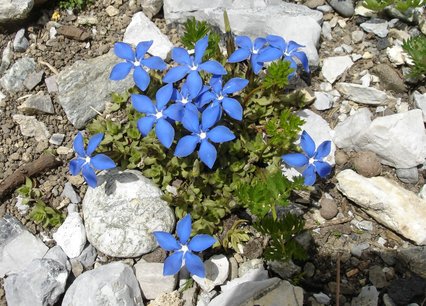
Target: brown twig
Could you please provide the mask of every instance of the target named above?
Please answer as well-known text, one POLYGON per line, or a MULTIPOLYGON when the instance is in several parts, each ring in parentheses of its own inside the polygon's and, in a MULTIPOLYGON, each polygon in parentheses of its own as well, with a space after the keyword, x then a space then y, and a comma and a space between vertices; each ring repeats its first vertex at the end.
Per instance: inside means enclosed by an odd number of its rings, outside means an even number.
POLYGON ((2 181, 0 183, 0 201, 4 198, 25 182, 26 177, 31 177, 36 175, 49 169, 55 168, 61 164, 61 161, 57 160, 52 154, 43 153, 39 158, 18 168, 13 174, 7 177, 2 181))

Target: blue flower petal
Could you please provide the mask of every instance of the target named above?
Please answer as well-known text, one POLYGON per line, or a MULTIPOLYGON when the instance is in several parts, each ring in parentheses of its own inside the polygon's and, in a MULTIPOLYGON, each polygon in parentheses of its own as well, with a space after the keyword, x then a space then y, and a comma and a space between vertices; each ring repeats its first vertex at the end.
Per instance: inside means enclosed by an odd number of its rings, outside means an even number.
POLYGON ((259 62, 268 62, 276 60, 282 57, 283 55, 282 51, 274 47, 269 46, 269 47, 264 48, 258 55, 257 60, 259 62))
POLYGON ((205 278, 205 270, 204 265, 202 261, 197 255, 193 254, 190 252, 186 252, 185 255, 185 264, 187 268, 188 271, 192 274, 197 276, 201 278, 205 278))
POLYGON ((291 154, 286 154, 282 156, 282 160, 288 165, 292 167, 302 167, 308 164, 308 159, 304 154, 298 153, 289 153, 291 154))
POLYGON ((289 42, 285 51, 286 51, 287 54, 293 54, 293 52, 300 48, 304 47, 304 46, 297 43, 293 41, 289 41, 289 42))
POLYGON ((174 154, 174 155, 178 157, 184 157, 188 156, 193 153, 199 141, 200 140, 198 136, 192 135, 188 135, 183 137, 178 141, 174 154))
POLYGON ((81 170, 82 166, 85 162, 85 160, 81 158, 78 158, 71 160, 69 165, 70 169, 70 174, 74 176, 79 174, 81 170))
POLYGON ((302 64, 303 67, 306 72, 309 72, 309 66, 308 59, 305 53, 301 51, 296 51, 298 52, 293 52, 292 55, 298 58, 302 64))
POLYGON ((133 66, 133 64, 128 62, 123 62, 115 65, 111 71, 109 79, 112 80, 123 80, 128 75, 131 70, 133 66))
POLYGON ((82 134, 79 132, 76 136, 73 143, 74 150, 77 154, 79 156, 84 158, 85 156, 86 158, 86 153, 84 147, 84 143, 82 134))
POLYGON ((203 93, 200 97, 198 101, 200 107, 202 107, 216 98, 216 95, 213 93, 209 91, 203 93))
POLYGON ((179 251, 172 254, 168 257, 166 259, 164 263, 163 271, 163 275, 167 276, 168 275, 173 275, 177 273, 178 273, 182 266, 183 256, 183 251, 179 251))
POLYGON ((222 106, 225 112, 231 117, 236 120, 237 120, 241 121, 243 116, 243 110, 241 104, 236 100, 235 99, 226 97, 222 101, 222 106))
POLYGON ((139 42, 137 46, 136 47, 136 59, 141 60, 152 45, 153 44, 153 40, 149 41, 145 41, 139 42))
POLYGON ((182 119, 182 123, 185 128, 191 132, 195 133, 199 133, 200 129, 199 128, 199 123, 198 112, 190 111, 185 111, 185 113, 182 119))
POLYGON ((201 127, 203 131, 205 131, 209 129, 220 119, 221 113, 221 108, 219 104, 215 104, 217 105, 209 106, 204 110, 202 114, 202 118, 201 123, 202 121, 201 127))
POLYGON ((268 35, 266 38, 270 45, 281 50, 283 53, 287 48, 287 44, 283 38, 279 36, 275 35, 268 35))
POLYGON ((88 156, 91 156, 93 152, 94 152, 101 142, 104 136, 104 134, 103 133, 99 133, 94 135, 89 139, 89 140, 87 148, 86 153, 88 156))
POLYGON ((90 187, 95 188, 97 187, 97 179, 95 171, 87 164, 86 165, 82 167, 82 174, 85 180, 90 187))
POLYGON ((163 114, 167 117, 179 122, 182 120, 183 116, 184 108, 182 104, 178 104, 177 103, 170 105, 168 108, 164 110, 163 114))
POLYGON ((172 59, 176 62, 182 65, 191 65, 191 62, 190 57, 187 50, 183 48, 179 47, 175 47, 172 51, 172 59))
POLYGON ((268 41, 264 38, 260 37, 258 38, 256 38, 254 42, 254 49, 256 50, 260 50, 267 42, 268 41))
POLYGON ((228 59, 228 62, 231 63, 235 63, 243 61, 249 58, 251 53, 250 50, 244 48, 240 48, 240 49, 235 50, 228 59))
POLYGON ((191 71, 188 76, 186 82, 189 92, 192 97, 196 97, 200 91, 203 85, 202 80, 198 72, 199 71, 191 71))
POLYGON ((162 118, 158 120, 155 128, 155 132, 159 140, 166 148, 170 148, 174 140, 175 132, 173 127, 166 119, 162 118))
POLYGON ((115 168, 116 166, 114 162, 111 158, 104 154, 97 154, 97 155, 91 158, 91 162, 90 162, 93 167, 98 170, 103 170, 115 168))
POLYGON ((205 37, 197 41, 195 45, 195 52, 194 63, 197 65, 201 63, 203 57, 208 45, 208 36, 205 36, 205 37))
POLYGON ((189 250, 190 250, 194 252, 200 252, 205 250, 213 245, 216 241, 216 239, 209 235, 205 234, 198 234, 192 238, 188 245, 189 250))
POLYGON ((217 152, 214 146, 205 139, 201 143, 199 151, 199 156, 201 161, 205 164, 211 169, 213 166, 216 160, 217 156, 217 152))
POLYGON ((318 146, 317 151, 315 154, 314 158, 318 160, 321 160, 329 155, 331 151, 331 141, 328 140, 321 143, 319 147, 318 146))
POLYGON ((159 70, 161 71, 166 69, 167 67, 166 63, 159 57, 157 56, 153 56, 142 60, 141 63, 142 65, 155 70, 159 70))
POLYGON ((213 142, 217 143, 221 143, 229 141, 235 139, 235 136, 229 128, 224 126, 216 126, 216 127, 210 130, 207 134, 208 138, 213 142))
POLYGON ((163 110, 167 103, 169 102, 173 92, 173 86, 170 82, 170 84, 166 84, 166 85, 158 89, 158 90, 156 93, 156 107, 158 111, 159 111, 163 110))
POLYGON ((120 58, 128 60, 133 62, 135 59, 135 55, 132 48, 129 44, 121 42, 118 42, 114 44, 114 53, 120 58))
POLYGON ((264 65, 263 64, 263 63, 257 61, 258 55, 253 55, 250 60, 253 72, 257 75, 259 74, 259 73, 262 69, 264 65))
POLYGON ((138 119, 137 126, 142 135, 145 136, 152 130, 153 125, 156 120, 156 117, 151 115, 138 119))
POLYGON ((229 94, 234 93, 241 90, 247 86, 249 82, 248 80, 241 78, 231 78, 223 87, 223 93, 229 94))
POLYGON ((189 238, 191 233, 192 223, 190 214, 186 214, 177 224, 176 231, 179 238, 181 244, 186 244, 189 238))
POLYGON ((199 68, 209 73, 216 75, 223 75, 227 74, 227 73, 224 67, 218 62, 214 60, 209 60, 199 65, 199 68))
POLYGON ((173 83, 178 81, 184 78, 190 70, 191 69, 187 66, 178 66, 170 69, 166 74, 163 79, 163 82, 168 83, 173 83))
POLYGON ((332 169, 332 168, 327 162, 319 161, 315 161, 314 164, 316 171, 321 178, 323 178, 327 176, 331 173, 332 169))
POLYGON ((302 175, 304 178, 304 184, 307 186, 311 186, 315 183, 316 179, 315 169, 313 165, 309 165, 303 172, 302 175))
POLYGON ((150 82, 150 79, 148 74, 142 67, 138 66, 139 67, 135 67, 133 75, 134 81, 138 88, 144 91, 146 90, 150 82))
POLYGON ((156 112, 155 106, 153 104, 150 98, 144 95, 134 94, 132 94, 131 97, 132 104, 135 109, 139 112, 147 114, 155 114, 156 112))
POLYGON ((247 36, 237 36, 235 39, 235 43, 241 48, 249 50, 251 50, 253 45, 251 39, 247 36))
POLYGON ((181 248, 179 243, 176 240, 170 233, 161 231, 157 231, 153 232, 153 234, 156 239, 158 244, 162 248, 166 251, 173 251, 178 250, 181 248))
POLYGON ((302 133, 300 143, 300 145, 303 150, 306 154, 308 158, 310 158, 314 156, 315 152, 315 144, 313 140, 309 134, 304 130, 302 133))

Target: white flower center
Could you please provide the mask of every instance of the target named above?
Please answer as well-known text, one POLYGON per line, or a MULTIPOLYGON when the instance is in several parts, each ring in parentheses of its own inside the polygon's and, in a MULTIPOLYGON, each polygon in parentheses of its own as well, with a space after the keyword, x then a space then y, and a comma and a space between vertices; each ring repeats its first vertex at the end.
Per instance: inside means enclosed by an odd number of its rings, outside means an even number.
POLYGON ((163 117, 163 115, 162 111, 160 111, 156 113, 155 116, 158 120, 159 119, 163 117))
POLYGON ((194 65, 189 67, 192 71, 196 71, 198 68, 198 66, 193 64, 194 65))
POLYGON ((314 157, 313 157, 309 159, 309 164, 312 165, 315 161, 314 157))
POLYGON ((208 135, 204 132, 201 132, 199 135, 200 139, 202 140, 206 138, 207 136, 208 135))
POLYGON ((179 250, 185 253, 189 251, 189 249, 187 245, 181 245, 181 250, 179 250))
POLYGON ((91 159, 89 156, 86 156, 85 158, 85 162, 86 164, 90 163, 91 159))
POLYGON ((258 49, 254 49, 253 47, 252 53, 254 54, 258 54, 259 50, 258 49))
POLYGON ((133 63, 135 67, 140 66, 141 62, 140 64, 140 61, 137 60, 133 63))
POLYGON ((182 104, 184 104, 188 103, 188 99, 185 97, 183 97, 181 101, 182 104))
POLYGON ((217 95, 217 100, 220 101, 221 101, 225 98, 224 97, 223 95, 219 95, 218 97, 217 95))

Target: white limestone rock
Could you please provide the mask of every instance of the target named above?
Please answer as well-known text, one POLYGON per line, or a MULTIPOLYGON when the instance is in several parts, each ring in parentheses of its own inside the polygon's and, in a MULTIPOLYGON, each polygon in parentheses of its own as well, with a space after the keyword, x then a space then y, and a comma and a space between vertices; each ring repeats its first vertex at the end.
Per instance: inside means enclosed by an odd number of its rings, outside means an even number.
POLYGON ((26 18, 32 9, 34 5, 34 0, 4 0, 0 2, 0 24, 5 23, 21 20, 26 18))
POLYGON ((352 115, 348 117, 342 122, 341 122, 335 127, 333 141, 337 147, 344 149, 354 149, 357 138, 364 133, 366 129, 370 126, 372 114, 368 108, 361 108, 352 115))
POLYGON ((17 114, 12 116, 13 120, 19 125, 22 135, 29 137, 34 137, 36 141, 41 141, 50 139, 50 133, 44 123, 39 121, 33 116, 28 116, 17 114))
POLYGON ((382 38, 386 37, 389 31, 388 30, 389 23, 385 20, 376 18, 374 18, 360 24, 360 26, 365 32, 372 33, 382 38))
POLYGON ((152 181, 142 176, 140 172, 133 170, 120 171, 116 169, 101 173, 98 177, 98 188, 89 188, 83 200, 83 209, 87 238, 94 247, 106 255, 117 257, 137 257, 156 249, 157 243, 151 232, 158 231, 170 232, 174 229, 175 217, 167 202, 161 199, 162 192, 152 181))
POLYGON ((53 238, 57 243, 62 248, 69 258, 74 258, 80 255, 85 245, 86 241, 86 234, 84 225, 79 213, 75 212, 70 212, 63 223, 53 235, 53 238))
POLYGON ((342 82, 336 84, 336 89, 349 100, 360 103, 370 105, 386 105, 389 99, 388 95, 384 92, 374 88, 352 83, 346 83, 342 82))
POLYGON ((316 97, 314 104, 315 109, 320 110, 325 110, 330 109, 333 105, 333 97, 330 93, 322 92, 315 92, 315 99, 316 97))
POLYGON ((415 102, 415 106, 422 111, 423 117, 424 122, 426 122, 426 93, 421 94, 417 91, 416 90, 413 94, 414 102, 415 102))
POLYGON ((328 82, 333 84, 339 77, 353 65, 353 61, 349 55, 344 55, 346 56, 338 56, 325 58, 322 66, 322 70, 321 71, 323 75, 328 82))
POLYGON ((194 275, 192 277, 204 291, 209 292, 213 290, 215 286, 224 284, 223 283, 227 280, 229 272, 229 262, 226 256, 222 255, 215 255, 211 257, 211 258, 204 262, 205 270, 206 274, 204 279, 194 275))
POLYGON ((389 180, 383 177, 378 177, 366 178, 349 169, 347 169, 337 174, 338 188, 345 196, 360 206, 368 214, 378 222, 419 245, 426 245, 426 201, 418 197, 416 194, 401 187, 396 183, 389 180))

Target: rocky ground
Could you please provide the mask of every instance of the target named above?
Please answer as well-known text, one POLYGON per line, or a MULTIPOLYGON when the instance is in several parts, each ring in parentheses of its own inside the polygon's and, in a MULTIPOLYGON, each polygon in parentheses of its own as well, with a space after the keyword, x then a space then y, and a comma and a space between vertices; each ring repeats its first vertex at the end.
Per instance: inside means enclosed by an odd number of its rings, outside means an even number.
MULTIPOLYGON (((0 207, 2 234, 0 240, 0 276, 10 275, 0 281, 0 304, 29 305, 36 299, 42 304, 78 305, 104 285, 113 291, 116 300, 110 297, 110 305, 121 305, 120 299, 136 306, 154 300, 150 305, 230 305, 250 299, 260 305, 271 305, 272 301, 288 301, 288 305, 324 305, 336 303, 336 290, 340 291, 340 305, 424 305, 426 297, 426 219, 425 180, 426 137, 424 123, 426 116, 426 88, 423 82, 406 78, 410 61, 399 46, 402 40, 426 30, 424 24, 408 24, 396 19, 378 19, 369 12, 359 7, 353 12, 347 1, 325 3, 321 0, 310 0, 296 9, 289 10, 276 3, 258 11, 262 4, 249 2, 242 13, 237 6, 227 10, 236 34, 244 33, 244 17, 239 21, 232 16, 245 16, 284 37, 304 44, 313 69, 309 91, 316 99, 308 109, 299 113, 307 122, 304 127, 317 142, 332 139, 335 168, 332 176, 312 193, 295 201, 294 210, 304 215, 309 232, 298 238, 311 254, 306 262, 266 263, 261 258, 261 238, 253 238, 240 254, 213 255, 206 263, 209 280, 183 292, 173 290, 183 287, 189 276, 163 277, 161 271, 165 253, 159 249, 147 254, 156 244, 143 235, 140 241, 124 241, 134 232, 149 232, 149 228, 132 227, 128 221, 134 213, 124 203, 116 214, 125 221, 120 226, 125 228, 112 243, 102 235, 110 226, 96 226, 112 215, 108 200, 85 186, 81 177, 69 176, 68 163, 73 156, 72 139, 97 112, 103 112, 110 93, 130 87, 128 81, 113 85, 105 81, 116 58, 109 52, 116 41, 132 42, 154 38, 156 55, 163 56, 180 40, 175 24, 190 15, 205 19, 220 28, 221 13, 207 9, 207 1, 196 4, 196 10, 189 9, 192 1, 185 3, 165 1, 163 11, 157 1, 104 0, 95 2, 78 14, 61 10, 54 4, 48 4, 33 10, 25 21, 4 27, 0 33, 0 49, 3 53, 0 69, 0 180, 7 178, 20 166, 35 160, 45 151, 54 152, 63 164, 37 177, 36 181, 45 202, 67 214, 66 226, 49 231, 33 222, 17 203, 16 193, 4 200, 0 207), (131 22, 145 30, 134 35, 131 22), (338 270, 340 274, 340 286, 335 282, 338 270), (310 25, 295 31, 297 24, 310 25), (265 16, 269 13, 273 16, 266 21, 265 16)), ((174 222, 166 208, 158 208, 164 214, 150 213, 142 206, 143 213, 157 215, 150 223, 151 228, 173 230, 174 222)), ((135 185, 127 188, 141 188, 140 199, 148 192, 155 195, 158 190, 136 174, 128 174, 137 177, 135 185)), ((145 224, 147 219, 139 220, 135 224, 145 224)), ((122 174, 111 174, 107 180, 122 174)))

